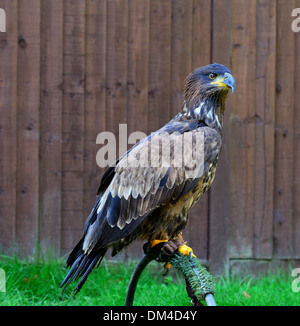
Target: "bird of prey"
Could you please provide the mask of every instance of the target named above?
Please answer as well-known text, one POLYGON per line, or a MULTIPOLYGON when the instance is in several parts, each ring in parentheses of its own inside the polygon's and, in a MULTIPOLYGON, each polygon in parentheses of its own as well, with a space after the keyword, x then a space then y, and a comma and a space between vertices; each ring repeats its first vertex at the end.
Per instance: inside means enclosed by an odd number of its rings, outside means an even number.
POLYGON ((96 203, 84 225, 83 236, 68 257, 67 265, 72 267, 60 287, 68 287, 72 281, 79 280, 74 290, 75 294, 79 292, 93 268, 101 262, 108 248, 112 248, 112 255, 115 255, 135 240, 164 241, 175 239, 180 235, 186 224, 189 210, 209 188, 213 181, 222 145, 222 131, 226 98, 230 90, 234 91, 235 81, 229 69, 222 65, 216 63, 196 69, 185 79, 184 96, 181 110, 173 119, 160 129, 140 141, 118 159, 115 165, 108 168, 101 180, 96 203))

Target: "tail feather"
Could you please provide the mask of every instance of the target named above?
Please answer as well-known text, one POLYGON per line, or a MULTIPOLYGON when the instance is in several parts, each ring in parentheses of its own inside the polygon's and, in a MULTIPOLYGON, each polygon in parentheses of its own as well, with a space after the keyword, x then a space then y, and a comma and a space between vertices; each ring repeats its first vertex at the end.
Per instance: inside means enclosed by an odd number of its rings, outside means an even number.
POLYGON ((81 279, 80 280, 76 286, 72 293, 74 293, 74 297, 79 292, 86 281, 90 273, 99 260, 100 259, 101 261, 99 262, 101 262, 104 256, 98 257, 100 256, 96 256, 89 264, 85 264, 85 268, 81 271, 80 275, 81 279))
MULTIPOLYGON (((72 275, 73 275, 76 268, 78 264, 82 259, 82 256, 84 255, 80 255, 76 260, 72 266, 70 270, 65 278, 61 284, 60 287, 61 288, 67 283, 70 278, 71 280, 72 275)), ((69 283, 68 284, 69 286, 69 283)))
POLYGON ((64 288, 62 292, 63 293, 73 281, 79 280, 75 288, 72 293, 72 294, 76 295, 80 290, 86 281, 88 277, 92 270, 99 261, 99 265, 100 264, 108 248, 103 248, 94 253, 87 255, 83 253, 82 249, 76 252, 74 252, 77 246, 76 246, 73 251, 70 255, 68 259, 68 266, 71 266, 71 268, 67 275, 61 284, 59 288, 64 288))
POLYGON ((76 264, 74 263, 70 271, 67 276, 63 282, 60 287, 63 287, 66 282, 68 282, 65 286, 64 291, 63 289, 63 293, 67 287, 75 280, 76 280, 80 277, 79 273, 80 274, 82 270, 82 266, 85 264, 88 259, 87 257, 82 255, 76 260, 76 264))

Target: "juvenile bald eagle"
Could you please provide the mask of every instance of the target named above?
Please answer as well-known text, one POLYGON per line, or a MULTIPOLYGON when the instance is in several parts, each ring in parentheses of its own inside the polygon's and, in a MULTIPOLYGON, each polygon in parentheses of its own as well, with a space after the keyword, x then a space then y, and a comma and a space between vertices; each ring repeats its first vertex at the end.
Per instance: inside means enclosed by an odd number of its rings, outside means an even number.
POLYGON ((222 145, 222 130, 226 98, 230 89, 234 91, 235 81, 229 70, 225 66, 215 63, 195 70, 185 80, 184 99, 181 111, 170 122, 135 145, 116 162, 115 166, 110 167, 104 174, 99 187, 97 201, 85 224, 82 238, 72 251, 67 261, 67 265, 72 267, 60 287, 67 287, 72 281, 80 279, 75 288, 75 294, 81 289, 91 271, 103 258, 108 248, 112 247, 112 255, 115 255, 136 239, 142 240, 173 239, 177 237, 184 228, 187 222, 188 211, 208 189, 213 181, 222 145))

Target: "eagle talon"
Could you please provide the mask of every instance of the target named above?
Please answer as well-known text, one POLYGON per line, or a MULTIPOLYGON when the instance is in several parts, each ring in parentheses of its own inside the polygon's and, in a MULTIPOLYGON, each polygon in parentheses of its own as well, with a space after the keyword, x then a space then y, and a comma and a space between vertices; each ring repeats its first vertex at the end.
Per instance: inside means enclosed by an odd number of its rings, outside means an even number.
POLYGON ((145 243, 143 248, 146 255, 152 254, 157 255, 156 260, 161 262, 165 262, 165 268, 168 269, 170 268, 169 258, 173 256, 174 253, 178 251, 183 253, 184 252, 192 252, 192 249, 186 246, 181 235, 177 237, 169 240, 167 239, 157 239, 151 240, 146 243, 145 243))
POLYGON ((196 257, 193 253, 193 252, 192 248, 188 247, 185 243, 183 245, 178 248, 178 252, 179 252, 185 256, 186 256, 190 257, 190 261, 192 257, 196 257))
POLYGON ((164 266, 164 268, 168 271, 171 267, 171 263, 169 262, 167 262, 164 266))
POLYGON ((168 275, 171 267, 171 263, 169 262, 168 262, 164 264, 164 268, 165 270, 162 275, 163 277, 164 275, 164 277, 168 275))

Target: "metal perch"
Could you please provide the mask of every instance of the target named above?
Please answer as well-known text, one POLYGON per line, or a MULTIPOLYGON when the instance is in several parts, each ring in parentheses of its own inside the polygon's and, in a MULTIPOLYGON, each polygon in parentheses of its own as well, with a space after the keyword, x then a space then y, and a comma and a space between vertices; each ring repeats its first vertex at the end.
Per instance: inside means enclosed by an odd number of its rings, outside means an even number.
POLYGON ((155 259, 153 256, 146 254, 139 262, 135 268, 135 269, 131 277, 128 287, 125 302, 125 306, 132 306, 137 285, 137 284, 142 273, 146 267, 151 261, 155 259))
MULTIPOLYGON (((216 306, 213 294, 215 291, 213 279, 210 273, 202 266, 197 258, 190 253, 189 257, 177 252, 170 257, 168 259, 174 267, 182 273, 185 277, 187 285, 187 290, 189 295, 192 299, 192 303, 196 306, 201 305, 201 300, 205 300, 207 306, 216 306)), ((140 277, 147 265, 153 260, 158 259, 160 255, 158 251, 154 251, 144 255, 137 265, 131 277, 128 287, 125 302, 125 306, 132 306, 137 285, 140 277)))

